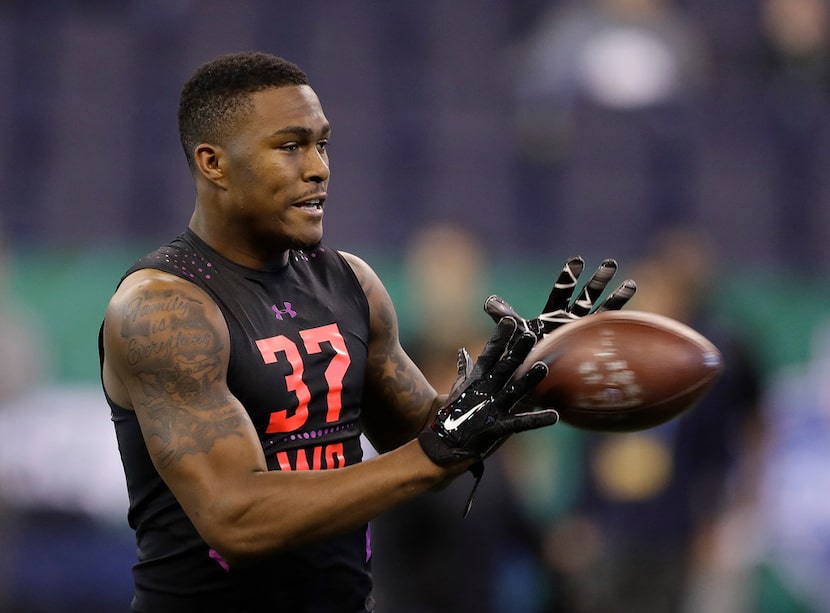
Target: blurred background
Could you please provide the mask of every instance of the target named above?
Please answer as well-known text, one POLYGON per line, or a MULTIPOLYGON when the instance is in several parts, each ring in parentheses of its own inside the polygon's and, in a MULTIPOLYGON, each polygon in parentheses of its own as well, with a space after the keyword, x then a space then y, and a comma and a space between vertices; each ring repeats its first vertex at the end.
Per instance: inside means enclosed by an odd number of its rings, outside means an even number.
POLYGON ((830 612, 830 285, 830 8, 827 0, 410 0, 375 2, 251 0, 0 0, 0 578, 0 611, 127 611, 135 546, 126 522, 126 494, 112 429, 98 383, 97 330, 107 301, 123 270, 138 256, 181 232, 191 214, 194 194, 175 125, 179 89, 197 65, 223 52, 257 49, 285 56, 305 68, 333 126, 326 243, 361 255, 378 270, 398 306, 404 343, 442 391, 460 343, 476 350, 491 328, 480 306, 489 293, 500 293, 526 316, 536 316, 565 258, 580 253, 590 270, 610 256, 642 287, 631 307, 668 314, 706 333, 726 355, 727 373, 703 404, 662 428, 629 435, 591 435, 562 426, 512 439, 491 462, 469 519, 460 519, 469 479, 377 521, 375 562, 380 610, 431 612, 830 612))

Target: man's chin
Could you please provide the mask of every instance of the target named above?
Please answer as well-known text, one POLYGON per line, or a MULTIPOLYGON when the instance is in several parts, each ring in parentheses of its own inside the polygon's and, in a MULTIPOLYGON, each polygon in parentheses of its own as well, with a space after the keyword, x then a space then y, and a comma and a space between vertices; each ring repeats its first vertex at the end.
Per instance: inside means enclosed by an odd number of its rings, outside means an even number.
POLYGON ((321 237, 316 240, 309 240, 297 239, 291 244, 291 249, 296 250, 309 252, 314 250, 321 245, 322 237, 321 237))

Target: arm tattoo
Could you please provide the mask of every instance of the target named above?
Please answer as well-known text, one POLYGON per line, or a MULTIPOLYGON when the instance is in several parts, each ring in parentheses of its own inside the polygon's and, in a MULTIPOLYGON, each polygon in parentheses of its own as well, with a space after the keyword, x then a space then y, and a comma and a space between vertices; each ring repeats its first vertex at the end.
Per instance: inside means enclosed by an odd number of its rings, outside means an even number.
POLYGON ((364 277, 360 280, 369 301, 375 309, 372 326, 373 342, 366 369, 372 379, 371 386, 384 404, 392 404, 399 411, 404 411, 401 415, 405 420, 419 423, 424 417, 419 413, 425 406, 429 406, 432 398, 431 389, 424 385, 424 379, 416 370, 400 346, 398 335, 398 328, 393 306, 388 296, 372 301, 372 294, 375 288, 364 277))
POLYGON ((229 395, 222 385, 223 376, 222 345, 219 334, 205 315, 204 305, 200 301, 168 291, 150 291, 142 293, 123 308, 121 335, 125 339, 127 364, 141 383, 143 395, 137 406, 147 418, 142 423, 148 443, 153 442, 152 452, 161 466, 166 466, 187 454, 208 453, 218 439, 237 435, 244 419, 235 408, 229 395))

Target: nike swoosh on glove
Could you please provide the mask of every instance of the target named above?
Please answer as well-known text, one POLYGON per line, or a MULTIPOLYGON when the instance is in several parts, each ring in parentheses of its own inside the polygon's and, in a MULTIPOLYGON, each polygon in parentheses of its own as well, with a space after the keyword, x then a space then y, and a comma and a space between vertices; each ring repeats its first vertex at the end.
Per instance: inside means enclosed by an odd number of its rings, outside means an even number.
MULTIPOLYGON (((482 460, 508 436, 514 433, 555 424, 560 419, 556 410, 544 409, 515 413, 511 411, 517 403, 545 377, 548 371, 547 366, 541 362, 534 365, 522 376, 513 380, 514 372, 524 360, 536 342, 535 335, 523 329, 514 317, 503 317, 469 374, 462 377, 451 393, 446 405, 439 410, 433 423, 419 435, 419 441, 424 451, 436 464, 443 465, 471 458, 482 460)), ((467 351, 459 351, 459 370, 461 374, 467 351)))

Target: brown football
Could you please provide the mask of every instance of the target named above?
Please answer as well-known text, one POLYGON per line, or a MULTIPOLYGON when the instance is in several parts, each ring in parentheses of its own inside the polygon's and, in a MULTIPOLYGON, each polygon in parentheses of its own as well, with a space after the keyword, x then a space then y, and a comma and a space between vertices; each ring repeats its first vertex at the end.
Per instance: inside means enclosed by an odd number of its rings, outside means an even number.
POLYGON ((664 316, 640 311, 608 311, 588 316, 559 328, 539 341, 516 373, 520 374, 539 360, 549 365, 549 373, 529 395, 530 402, 537 406, 557 409, 563 422, 586 431, 622 432, 643 430, 665 423, 693 406, 711 387, 723 369, 721 353, 708 339, 685 324, 664 316))

